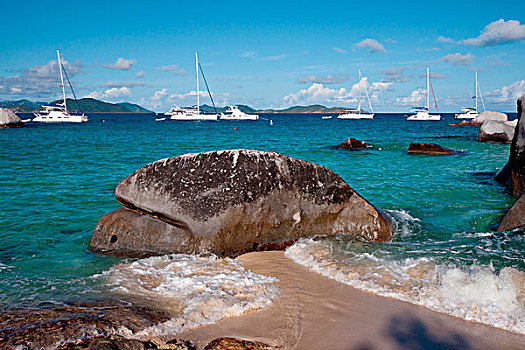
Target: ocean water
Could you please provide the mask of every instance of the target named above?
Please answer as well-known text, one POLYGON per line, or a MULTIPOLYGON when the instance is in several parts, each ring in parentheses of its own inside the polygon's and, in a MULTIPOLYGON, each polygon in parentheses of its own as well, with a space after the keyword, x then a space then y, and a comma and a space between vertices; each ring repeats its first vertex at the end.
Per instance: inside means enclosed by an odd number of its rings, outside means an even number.
POLYGON ((149 302, 168 308, 174 314, 171 322, 146 332, 160 334, 175 329, 182 330, 268 305, 280 294, 272 278, 245 271, 237 260, 175 255, 137 260, 92 254, 88 249, 93 230, 100 216, 120 207, 114 197, 114 189, 121 180, 140 167, 156 160, 188 153, 241 148, 273 151, 322 165, 336 172, 355 190, 378 208, 386 210, 399 225, 391 243, 372 243, 346 236, 301 240, 286 251, 288 257, 322 274, 367 291, 408 301, 445 313, 525 334, 525 237, 522 232, 494 232, 495 227, 515 200, 491 177, 508 159, 509 145, 476 142, 478 127, 447 125, 455 120, 447 113, 440 122, 409 122, 400 114, 377 114, 374 120, 323 120, 318 114, 266 115, 257 122, 156 122, 153 115, 93 114, 87 124, 30 124, 23 128, 0 130, 0 309, 56 304, 107 296, 137 302, 149 302), (436 143, 459 152, 452 156, 407 155, 410 142, 436 143), (373 145, 373 149, 351 151, 333 148, 351 136, 373 145))

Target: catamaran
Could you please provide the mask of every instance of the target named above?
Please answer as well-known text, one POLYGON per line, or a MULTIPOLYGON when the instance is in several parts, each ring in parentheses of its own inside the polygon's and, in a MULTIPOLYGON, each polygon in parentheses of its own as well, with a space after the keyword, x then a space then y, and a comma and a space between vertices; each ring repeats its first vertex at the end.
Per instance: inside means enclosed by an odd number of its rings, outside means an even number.
POLYGON ((228 106, 228 109, 223 113, 221 113, 220 118, 222 120, 258 120, 260 116, 253 114, 248 114, 241 111, 238 106, 228 106))
POLYGON ((44 122, 48 123, 65 122, 71 122, 76 123, 87 122, 88 118, 83 114, 70 114, 68 111, 66 99, 65 89, 63 75, 63 71, 66 75, 68 82, 76 102, 76 97, 71 84, 67 76, 64 66, 62 65, 59 50, 57 50, 58 64, 58 69, 60 74, 61 84, 63 95, 63 103, 54 105, 43 105, 41 111, 34 113, 35 117, 32 121, 35 122, 44 122))
POLYGON ((429 92, 431 88, 437 112, 439 113, 436 100, 430 80, 429 67, 427 67, 427 76, 426 83, 427 81, 426 91, 427 97, 426 102, 426 106, 422 107, 412 107, 410 112, 415 114, 408 116, 406 120, 413 121, 439 121, 442 117, 438 114, 433 115, 429 114, 429 92))
MULTIPOLYGON (((176 106, 164 114, 169 115, 171 120, 184 121, 193 121, 200 120, 213 121, 217 121, 219 117, 218 113, 212 114, 207 114, 201 113, 200 109, 200 105, 199 76, 199 68, 207 85, 204 75, 198 61, 198 53, 195 51, 196 72, 197 104, 195 108, 181 108, 176 106)), ((208 89, 209 94, 213 104, 213 99, 208 89)))
POLYGON ((357 109, 353 110, 349 110, 345 111, 336 118, 341 119, 373 119, 374 113, 367 90, 362 77, 360 69, 359 71, 359 87, 360 85, 359 94, 358 105, 357 109), (361 104, 362 90, 364 90, 368 101, 371 113, 361 109, 361 104))
POLYGON ((475 99, 475 107, 462 107, 460 108, 462 113, 455 114, 455 118, 458 119, 473 119, 478 116, 478 91, 482 104, 484 112, 485 110, 485 106, 481 92, 481 91, 479 87, 477 69, 475 72, 475 96, 471 97, 475 99))

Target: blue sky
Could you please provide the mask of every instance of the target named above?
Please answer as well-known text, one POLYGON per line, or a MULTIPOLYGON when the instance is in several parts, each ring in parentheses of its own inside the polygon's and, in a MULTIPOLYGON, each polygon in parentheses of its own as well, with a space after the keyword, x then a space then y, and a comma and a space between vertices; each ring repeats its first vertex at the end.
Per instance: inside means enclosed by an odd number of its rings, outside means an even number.
MULTIPOLYGON (((297 2, 201 1, 197 2, 165 1, 148 2, 122 1, 68 2, 57 8, 57 2, 37 1, 9 1, 2 4, 0 55, 0 100, 26 99, 48 101, 60 97, 57 81, 56 49, 60 49, 78 97, 90 96, 109 102, 130 101, 159 112, 164 111, 175 105, 192 105, 196 103, 194 51, 198 51, 200 60, 217 104, 247 104, 256 108, 284 108, 295 105, 322 104, 328 106, 356 107, 358 94, 358 68, 363 72, 376 112, 407 112, 410 106, 424 103, 426 66, 430 67, 434 89, 441 112, 455 112, 461 106, 471 104, 474 87, 474 69, 479 70, 480 85, 488 110, 515 111, 516 98, 525 92, 525 8, 516 1, 444 1, 436 2, 406 1, 402 3, 381 0, 355 3, 349 1, 297 2)), ((209 99, 203 94, 201 102, 210 104, 209 99)))

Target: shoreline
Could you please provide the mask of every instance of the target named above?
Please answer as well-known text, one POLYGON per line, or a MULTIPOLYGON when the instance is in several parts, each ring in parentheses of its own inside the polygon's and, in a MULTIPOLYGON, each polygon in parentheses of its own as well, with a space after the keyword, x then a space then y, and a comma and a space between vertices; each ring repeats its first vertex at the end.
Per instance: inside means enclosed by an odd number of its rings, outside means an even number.
POLYGON ((267 308, 251 311, 237 317, 226 318, 216 323, 203 326, 177 334, 178 338, 186 339, 195 343, 201 349, 212 340, 219 337, 232 337, 263 342, 281 349, 393 349, 450 348, 473 349, 525 349, 525 336, 479 323, 436 312, 411 303, 380 296, 365 292, 315 273, 285 257, 283 251, 269 251, 244 254, 239 257, 245 268, 259 274, 276 277, 281 281, 276 284, 281 290, 281 295, 267 308))

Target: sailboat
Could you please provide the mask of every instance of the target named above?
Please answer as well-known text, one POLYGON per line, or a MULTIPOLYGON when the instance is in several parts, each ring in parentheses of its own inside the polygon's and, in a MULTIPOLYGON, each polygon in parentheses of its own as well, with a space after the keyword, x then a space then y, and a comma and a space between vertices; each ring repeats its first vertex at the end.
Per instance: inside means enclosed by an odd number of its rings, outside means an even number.
POLYGON ((442 117, 438 114, 433 115, 429 114, 429 93, 431 88, 437 112, 439 113, 434 93, 431 85, 429 71, 429 67, 427 67, 426 92, 427 96, 426 101, 426 106, 422 107, 412 107, 412 110, 409 112, 416 113, 407 117, 407 120, 412 121, 439 121, 442 117))
POLYGON ((462 113, 455 114, 455 118, 458 119, 473 119, 478 116, 478 91, 482 103, 483 109, 485 112, 485 107, 482 95, 481 96, 481 91, 479 87, 477 69, 475 72, 475 96, 472 97, 475 99, 475 107, 462 107, 460 108, 462 113))
MULTIPOLYGON (((217 121, 219 117, 218 113, 212 114, 207 114, 201 113, 200 108, 200 104, 199 75, 199 70, 198 53, 195 51, 196 73, 197 102, 196 108, 181 108, 176 106, 164 114, 169 115, 171 120, 186 121, 194 121, 198 120, 213 121, 217 121)), ((213 100, 210 93, 209 95, 211 99, 213 100)))
POLYGON ((70 114, 68 111, 66 99, 65 88, 63 76, 63 72, 65 73, 70 87, 74 96, 76 102, 76 97, 64 67, 62 66, 59 50, 57 50, 58 64, 58 69, 60 74, 61 84, 63 95, 63 103, 54 105, 43 105, 41 111, 34 113, 35 117, 32 121, 35 122, 44 122, 48 123, 63 122, 72 122, 76 123, 87 122, 88 118, 83 114, 70 114))
POLYGON ((360 85, 359 94, 358 105, 357 109, 353 110, 349 110, 345 111, 336 118, 341 119, 373 119, 374 113, 367 90, 362 77, 360 69, 359 72, 359 87, 360 85), (364 90, 368 101, 371 113, 361 109, 361 102, 362 90, 364 90))

